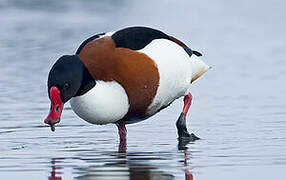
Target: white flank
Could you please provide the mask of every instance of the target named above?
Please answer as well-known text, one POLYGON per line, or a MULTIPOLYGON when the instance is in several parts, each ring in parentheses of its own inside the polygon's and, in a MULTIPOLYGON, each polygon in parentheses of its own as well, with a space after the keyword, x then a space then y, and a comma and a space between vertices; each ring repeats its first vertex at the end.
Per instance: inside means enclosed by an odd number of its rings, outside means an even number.
POLYGON ((164 39, 158 39, 151 42, 151 43, 139 51, 140 52, 144 53, 154 60, 157 65, 159 72, 160 77, 158 90, 150 106, 148 107, 147 112, 148 115, 152 115, 156 113, 160 108, 165 106, 169 104, 176 99, 186 94, 191 84, 190 84, 192 76, 192 70, 191 66, 192 66, 191 60, 189 56, 182 47, 175 43, 171 41, 164 39))
POLYGON ((70 101, 71 106, 74 112, 80 117, 86 121, 93 124, 103 124, 112 123, 117 121, 124 117, 127 113, 129 108, 128 97, 123 87, 118 83, 114 81, 110 82, 96 81, 96 85, 90 90, 82 96, 73 97, 70 101))

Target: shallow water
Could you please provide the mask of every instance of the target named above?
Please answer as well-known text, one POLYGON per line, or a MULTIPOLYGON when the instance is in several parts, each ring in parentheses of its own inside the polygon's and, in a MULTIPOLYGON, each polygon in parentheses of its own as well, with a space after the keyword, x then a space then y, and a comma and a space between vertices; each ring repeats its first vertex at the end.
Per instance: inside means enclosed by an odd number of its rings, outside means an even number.
POLYGON ((286 70, 285 51, 286 47, 285 2, 281 0, 271 1, 241 1, 233 2, 221 0, 215 2, 187 1, 176 2, 172 1, 118 1, 114 0, 102 1, 67 2, 49 1, 46 5, 39 1, 1 0, 0 5, 0 78, 0 179, 105 179, 186 179, 268 179, 284 179, 286 164, 286 93, 286 70), (202 52, 204 60, 213 68, 195 83, 191 89, 194 99, 189 116, 188 129, 203 139, 186 145, 184 150, 179 151, 175 125, 183 104, 181 98, 167 109, 141 123, 128 125, 128 144, 126 153, 119 153, 117 131, 115 125, 93 126, 79 119, 72 111, 68 103, 65 107, 61 122, 54 133, 42 122, 49 110, 49 101, 47 97, 46 80, 49 69, 57 58, 64 54, 73 54, 82 40, 98 32, 111 31, 130 25, 144 25, 159 28, 183 40, 192 48, 202 52))

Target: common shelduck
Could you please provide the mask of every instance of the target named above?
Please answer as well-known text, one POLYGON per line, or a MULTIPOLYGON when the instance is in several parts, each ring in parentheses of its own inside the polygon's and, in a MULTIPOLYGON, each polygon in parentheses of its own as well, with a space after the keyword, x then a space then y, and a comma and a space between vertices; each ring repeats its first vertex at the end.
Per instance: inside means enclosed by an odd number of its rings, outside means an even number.
POLYGON ((144 120, 152 116, 168 106, 175 100, 184 96, 184 106, 181 114, 176 124, 177 126, 179 138, 191 139, 196 138, 193 134, 189 134, 186 127, 186 115, 191 104, 192 100, 192 96, 188 89, 192 83, 210 68, 201 59, 202 54, 189 48, 181 41, 158 30, 146 27, 129 27, 118 31, 98 34, 93 36, 85 40, 79 47, 74 55, 65 55, 59 58, 52 67, 49 73, 48 80, 48 92, 51 103, 50 113, 44 122, 50 125, 53 132, 55 129, 54 125, 60 122, 61 114, 65 103, 69 101, 73 110, 79 117, 92 124, 103 124, 114 123, 117 125, 121 141, 125 141, 126 137, 126 131, 125 124, 133 123, 144 120))

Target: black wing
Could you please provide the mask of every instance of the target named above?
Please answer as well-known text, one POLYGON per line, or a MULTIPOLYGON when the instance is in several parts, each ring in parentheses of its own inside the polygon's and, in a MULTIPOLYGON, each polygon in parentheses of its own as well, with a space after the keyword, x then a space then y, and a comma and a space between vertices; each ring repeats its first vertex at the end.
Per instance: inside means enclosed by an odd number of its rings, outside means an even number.
POLYGON ((118 31, 112 35, 112 38, 116 45, 116 47, 120 47, 127 48, 134 50, 139 50, 145 47, 146 46, 152 41, 156 39, 165 39, 170 40, 176 43, 182 47, 190 57, 193 53, 193 51, 182 42, 181 41, 158 30, 146 27, 129 27, 118 31))
POLYGON ((139 50, 143 48, 149 44, 149 43, 155 39, 169 39, 169 36, 162 32, 161 31, 146 27, 129 27, 118 31, 111 36, 116 45, 116 47, 120 47, 127 48, 134 50, 139 50))
MULTIPOLYGON (((152 41, 156 39, 165 39, 170 40, 176 43, 182 47, 190 57, 193 53, 199 56, 202 54, 196 51, 194 52, 187 46, 184 43, 177 39, 164 33, 161 31, 147 27, 129 27, 118 31, 114 33, 111 37, 115 43, 116 47, 128 48, 134 50, 138 50, 142 49, 146 46, 152 41)), ((101 33, 93 36, 85 40, 79 47, 76 52, 77 56, 78 55, 85 45, 89 42, 100 37, 100 36, 105 34, 106 33, 101 33)))

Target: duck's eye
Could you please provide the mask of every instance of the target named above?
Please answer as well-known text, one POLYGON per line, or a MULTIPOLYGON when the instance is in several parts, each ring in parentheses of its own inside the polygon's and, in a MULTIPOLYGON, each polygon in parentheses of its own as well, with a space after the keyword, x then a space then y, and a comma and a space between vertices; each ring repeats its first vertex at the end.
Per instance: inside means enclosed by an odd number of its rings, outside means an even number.
POLYGON ((69 83, 65 83, 63 88, 66 90, 67 89, 71 86, 70 85, 69 83))

